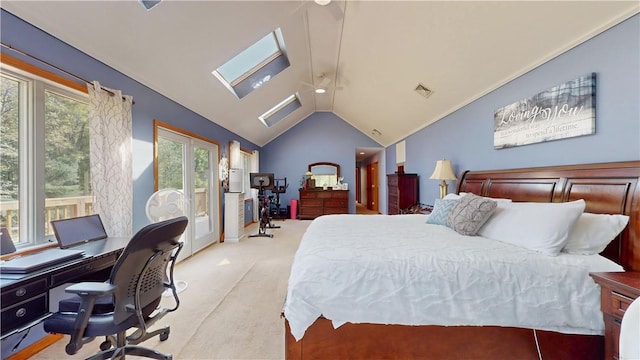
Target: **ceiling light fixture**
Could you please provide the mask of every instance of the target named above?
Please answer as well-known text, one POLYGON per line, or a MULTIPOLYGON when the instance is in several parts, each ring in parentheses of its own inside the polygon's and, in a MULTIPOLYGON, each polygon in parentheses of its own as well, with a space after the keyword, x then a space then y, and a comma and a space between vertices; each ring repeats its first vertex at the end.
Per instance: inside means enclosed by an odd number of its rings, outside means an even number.
POLYGON ((316 4, 323 6, 327 5, 332 1, 330 0, 314 0, 316 4))
POLYGON ((320 74, 318 78, 321 80, 319 81, 318 81, 316 86, 314 86, 314 92, 318 94, 322 94, 326 93, 328 85, 331 83, 331 79, 325 76, 324 72, 323 74, 320 74))
POLYGON ((327 77, 323 74, 320 77, 321 79, 319 83, 318 82, 318 87, 319 87, 323 88, 328 86, 331 82, 331 79, 327 77))
POLYGON ((374 128, 371 133, 372 136, 381 136, 381 132, 377 129, 374 128))

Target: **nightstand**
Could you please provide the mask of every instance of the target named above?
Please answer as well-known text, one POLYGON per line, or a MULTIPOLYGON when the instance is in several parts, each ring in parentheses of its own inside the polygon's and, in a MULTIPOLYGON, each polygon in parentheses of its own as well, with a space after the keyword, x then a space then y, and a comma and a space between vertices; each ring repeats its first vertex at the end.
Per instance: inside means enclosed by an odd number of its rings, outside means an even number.
POLYGON ((626 310, 633 300, 640 297, 640 272, 634 271, 626 272, 603 272, 590 274, 596 283, 601 286, 601 310, 603 314, 605 325, 605 359, 618 359, 618 351, 621 320, 626 310))

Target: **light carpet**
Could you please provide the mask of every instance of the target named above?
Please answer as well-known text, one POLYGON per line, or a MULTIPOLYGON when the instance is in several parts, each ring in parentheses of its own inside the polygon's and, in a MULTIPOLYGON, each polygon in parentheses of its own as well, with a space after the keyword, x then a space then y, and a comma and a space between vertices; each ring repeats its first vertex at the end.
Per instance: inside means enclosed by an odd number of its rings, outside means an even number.
MULTIPOLYGON (((180 295, 181 304, 178 310, 165 316, 158 324, 171 324, 171 333, 167 341, 161 342, 156 338, 148 340, 142 345, 173 355, 173 359, 284 359, 284 320, 279 317, 285 297, 290 268, 301 238, 310 221, 290 220, 275 220, 273 225, 280 225, 281 229, 268 229, 268 233, 274 234, 274 238, 262 237, 244 238, 239 242, 227 242, 212 245, 177 265, 174 272, 176 281, 187 281, 188 287, 180 295)), ((35 355, 30 359, 84 359, 97 351, 101 338, 85 345, 75 356, 67 356, 64 350, 68 336, 35 355)), ((256 234, 258 225, 254 224, 244 229, 246 234, 256 234)))

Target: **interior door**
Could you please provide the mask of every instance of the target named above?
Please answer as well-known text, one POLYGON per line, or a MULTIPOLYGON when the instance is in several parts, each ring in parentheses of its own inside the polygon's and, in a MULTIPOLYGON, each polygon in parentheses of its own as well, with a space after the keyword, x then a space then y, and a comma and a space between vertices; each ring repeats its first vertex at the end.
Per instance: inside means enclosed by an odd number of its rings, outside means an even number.
POLYGON ((219 218, 214 210, 219 208, 219 192, 215 191, 218 175, 217 170, 218 149, 216 145, 190 136, 162 128, 158 128, 157 134, 157 189, 174 188, 181 190, 185 194, 186 202, 185 214, 189 219, 189 224, 185 232, 183 239, 185 243, 180 255, 180 259, 186 258, 210 244, 219 240, 219 218))
POLYGON ((371 210, 379 212, 379 192, 378 187, 379 182, 378 177, 379 176, 378 171, 378 162, 371 163, 371 187, 372 201, 372 205, 371 210))
POLYGON ((356 197, 356 201, 357 203, 361 203, 361 179, 360 175, 361 169, 358 165, 355 169, 355 176, 356 180, 355 181, 356 187, 356 191, 355 193, 356 197))
POLYGON ((373 200, 371 184, 372 182, 372 164, 368 164, 366 167, 366 182, 365 186, 366 192, 366 205, 368 210, 372 210, 373 208, 373 200))

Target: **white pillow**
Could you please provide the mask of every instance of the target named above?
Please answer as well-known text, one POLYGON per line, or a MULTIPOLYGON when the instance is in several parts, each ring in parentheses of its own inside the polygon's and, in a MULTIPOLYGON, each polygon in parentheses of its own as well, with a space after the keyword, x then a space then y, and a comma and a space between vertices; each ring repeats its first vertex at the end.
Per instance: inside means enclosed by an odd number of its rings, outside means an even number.
POLYGON ((575 226, 571 232, 567 243, 562 251, 568 253, 585 255, 600 254, 606 247, 626 226, 630 218, 625 215, 613 215, 603 214, 583 213, 578 219, 575 226))
POLYGON ((585 208, 585 203, 582 199, 576 201, 561 203, 513 202, 499 202, 497 207, 492 216, 479 231, 478 235, 523 247, 553 256, 557 255, 567 243, 571 230, 585 208))

